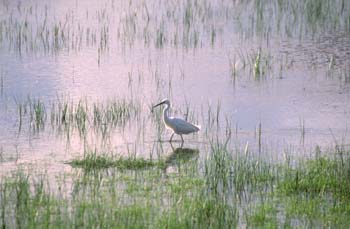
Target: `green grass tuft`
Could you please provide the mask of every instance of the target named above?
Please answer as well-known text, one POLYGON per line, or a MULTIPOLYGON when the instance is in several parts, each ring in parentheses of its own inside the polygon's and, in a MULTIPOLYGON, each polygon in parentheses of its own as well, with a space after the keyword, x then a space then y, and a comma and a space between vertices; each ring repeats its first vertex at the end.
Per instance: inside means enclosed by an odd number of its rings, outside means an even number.
POLYGON ((144 169, 154 167, 159 167, 161 168, 165 166, 165 162, 161 161, 156 161, 148 160, 141 158, 134 158, 130 157, 126 158, 122 157, 118 157, 105 153, 101 154, 97 154, 95 151, 90 153, 86 153, 82 159, 73 159, 69 164, 73 167, 82 168, 86 170, 103 169, 114 167, 121 169, 128 169, 133 170, 144 169))

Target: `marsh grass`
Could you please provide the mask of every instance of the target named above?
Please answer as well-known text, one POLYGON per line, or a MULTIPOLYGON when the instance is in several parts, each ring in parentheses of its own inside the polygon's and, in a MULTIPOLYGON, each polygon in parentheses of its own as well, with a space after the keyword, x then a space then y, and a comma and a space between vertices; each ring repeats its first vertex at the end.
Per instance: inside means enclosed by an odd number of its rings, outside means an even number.
POLYGON ((306 193, 310 195, 323 195, 328 194, 335 198, 346 199, 350 200, 350 169, 349 164, 350 160, 348 158, 344 161, 339 158, 332 159, 324 156, 321 156, 316 159, 305 161, 297 168, 289 168, 285 173, 286 175, 279 187, 281 191, 288 193, 306 193))
POLYGON ((112 153, 102 153, 95 151, 87 150, 89 151, 85 152, 83 158, 79 159, 73 159, 72 161, 68 162, 72 167, 77 168, 82 168, 86 170, 102 169, 113 168, 134 170, 151 168, 152 167, 157 167, 161 168, 165 166, 165 161, 155 161, 143 159, 144 158, 126 157, 117 156, 112 153))
POLYGON ((122 128, 130 118, 137 116, 140 110, 139 106, 140 105, 132 101, 127 101, 124 99, 113 99, 109 100, 105 103, 101 103, 97 102, 91 103, 86 99, 81 99, 76 102, 71 101, 68 99, 59 99, 55 102, 48 103, 38 99, 29 97, 25 102, 18 102, 16 101, 18 113, 18 129, 19 133, 23 129, 23 125, 28 122, 31 128, 36 132, 43 131, 46 125, 50 124, 51 128, 59 133, 63 132, 67 134, 68 138, 72 134, 74 130, 77 130, 81 138, 85 138, 90 130, 92 130, 104 139, 108 137, 112 131, 119 127, 122 128))
POLYGON ((0 70, 0 95, 3 96, 4 92, 4 78, 5 74, 3 70, 1 68, 0 70))
POLYGON ((34 131, 37 132, 38 132, 44 129, 47 115, 45 107, 43 102, 39 99, 33 100, 29 99, 29 106, 30 122, 34 131))
MULTIPOLYGON (((70 195, 61 195, 61 189, 51 190, 47 175, 24 174, 21 170, 8 177, 1 178, 0 189, 0 226, 29 227, 82 227, 86 226, 99 227, 126 227, 141 228, 145 226, 152 228, 235 228, 244 225, 251 227, 269 227, 274 228, 282 226, 292 227, 296 224, 300 226, 317 226, 348 225, 350 217, 349 199, 349 161, 344 156, 340 159, 339 155, 332 158, 319 155, 306 161, 301 161, 293 167, 289 164, 270 164, 263 160, 253 157, 247 148, 243 151, 231 150, 227 141, 222 143, 215 140, 211 142, 211 147, 202 164, 196 160, 197 151, 189 149, 175 149, 169 160, 151 161, 135 158, 121 158, 114 155, 87 151, 82 159, 75 159, 70 162, 72 166, 96 173, 78 173, 69 181, 73 185, 70 195), (167 166, 182 168, 170 173, 163 168, 167 166)), ((60 184, 52 187, 63 187, 66 181, 60 184)))
MULTIPOLYGON (((48 55, 57 54, 61 51, 70 52, 79 52, 87 48, 94 48, 97 55, 96 59, 99 67, 103 61, 103 56, 114 50, 124 52, 136 46, 142 45, 146 48, 162 49, 167 48, 181 49, 185 51, 189 49, 197 49, 205 46, 214 48, 218 41, 225 40, 233 34, 238 34, 245 39, 252 37, 257 39, 260 44, 265 43, 269 44, 274 36, 289 37, 303 39, 311 34, 312 36, 335 31, 348 31, 350 20, 349 10, 350 6, 348 1, 342 0, 331 1, 327 0, 323 1, 313 0, 288 2, 284 1, 267 1, 239 2, 226 0, 209 2, 205 1, 199 2, 195 0, 181 0, 175 3, 171 1, 160 4, 156 1, 134 2, 127 4, 106 1, 97 8, 82 8, 78 5, 76 11, 65 9, 60 10, 57 16, 53 18, 49 16, 57 13, 55 5, 50 3, 38 5, 31 3, 19 3, 20 7, 4 2, 0 3, 2 11, 0 19, 0 48, 6 48, 21 55, 43 54, 48 55)), ((258 52, 253 57, 252 71, 258 79, 263 73, 262 62, 258 61, 258 52)), ((231 73, 234 80, 237 73, 234 65, 230 65, 231 73)))
POLYGON ((252 54, 250 62, 251 64, 251 70, 253 73, 255 79, 258 80, 263 78, 261 77, 266 77, 268 74, 272 73, 272 69, 271 64, 272 58, 271 54, 269 54, 264 51, 260 48, 258 52, 256 54, 252 54))
POLYGON ((348 207, 350 203, 350 169, 348 156, 345 151, 341 154, 345 154, 347 158, 337 152, 333 156, 329 156, 319 154, 314 158, 307 160, 300 161, 298 165, 292 168, 288 166, 284 167, 280 171, 281 177, 277 183, 277 189, 276 196, 282 199, 281 203, 284 207, 286 215, 292 218, 297 218, 306 225, 310 226, 314 225, 321 226, 341 226, 349 223, 350 212, 348 207))
POLYGON ((271 202, 264 202, 260 203, 254 207, 247 217, 247 224, 252 227, 267 228, 278 228, 278 224, 279 224, 277 216, 277 210, 275 204, 272 200, 271 202))
POLYGON ((56 213, 64 214, 64 210, 59 208, 64 206, 57 203, 63 204, 59 198, 54 198, 47 190, 47 178, 40 176, 35 178, 21 171, 16 172, 18 173, 13 174, 9 177, 3 178, 0 186, 1 192, 0 196, 1 200, 1 223, 2 227, 6 227, 6 225, 10 225, 18 227, 34 227, 38 225, 44 226, 57 225, 63 223, 59 217, 55 217, 56 213))

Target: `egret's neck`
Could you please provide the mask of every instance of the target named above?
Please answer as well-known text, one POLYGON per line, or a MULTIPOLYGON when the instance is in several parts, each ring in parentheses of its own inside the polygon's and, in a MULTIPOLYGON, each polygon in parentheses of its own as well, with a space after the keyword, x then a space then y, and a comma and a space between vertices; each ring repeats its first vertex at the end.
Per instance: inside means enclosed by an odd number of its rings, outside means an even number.
POLYGON ((169 113, 168 112, 170 107, 166 104, 165 108, 163 110, 163 114, 164 122, 167 123, 168 123, 169 119, 169 113))

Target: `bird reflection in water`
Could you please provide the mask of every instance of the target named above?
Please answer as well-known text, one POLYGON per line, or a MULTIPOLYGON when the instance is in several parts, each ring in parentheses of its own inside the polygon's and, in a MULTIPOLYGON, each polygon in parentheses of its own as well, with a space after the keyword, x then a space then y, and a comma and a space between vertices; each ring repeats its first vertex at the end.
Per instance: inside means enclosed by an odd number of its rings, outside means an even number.
POLYGON ((198 149, 184 148, 180 147, 175 149, 175 148, 172 147, 172 153, 166 157, 165 161, 165 165, 164 172, 167 172, 167 169, 170 168, 176 169, 177 168, 180 172, 181 168, 181 165, 185 164, 191 161, 197 160, 199 156, 199 151, 198 149))

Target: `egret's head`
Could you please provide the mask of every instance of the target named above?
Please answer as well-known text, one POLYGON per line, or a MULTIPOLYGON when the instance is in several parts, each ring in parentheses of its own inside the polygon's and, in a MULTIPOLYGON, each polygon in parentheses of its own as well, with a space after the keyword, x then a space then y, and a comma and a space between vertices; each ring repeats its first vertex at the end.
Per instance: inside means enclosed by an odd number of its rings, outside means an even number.
POLYGON ((152 109, 153 109, 158 106, 165 104, 168 106, 170 106, 170 102, 169 99, 166 98, 164 99, 159 103, 153 106, 152 109))

